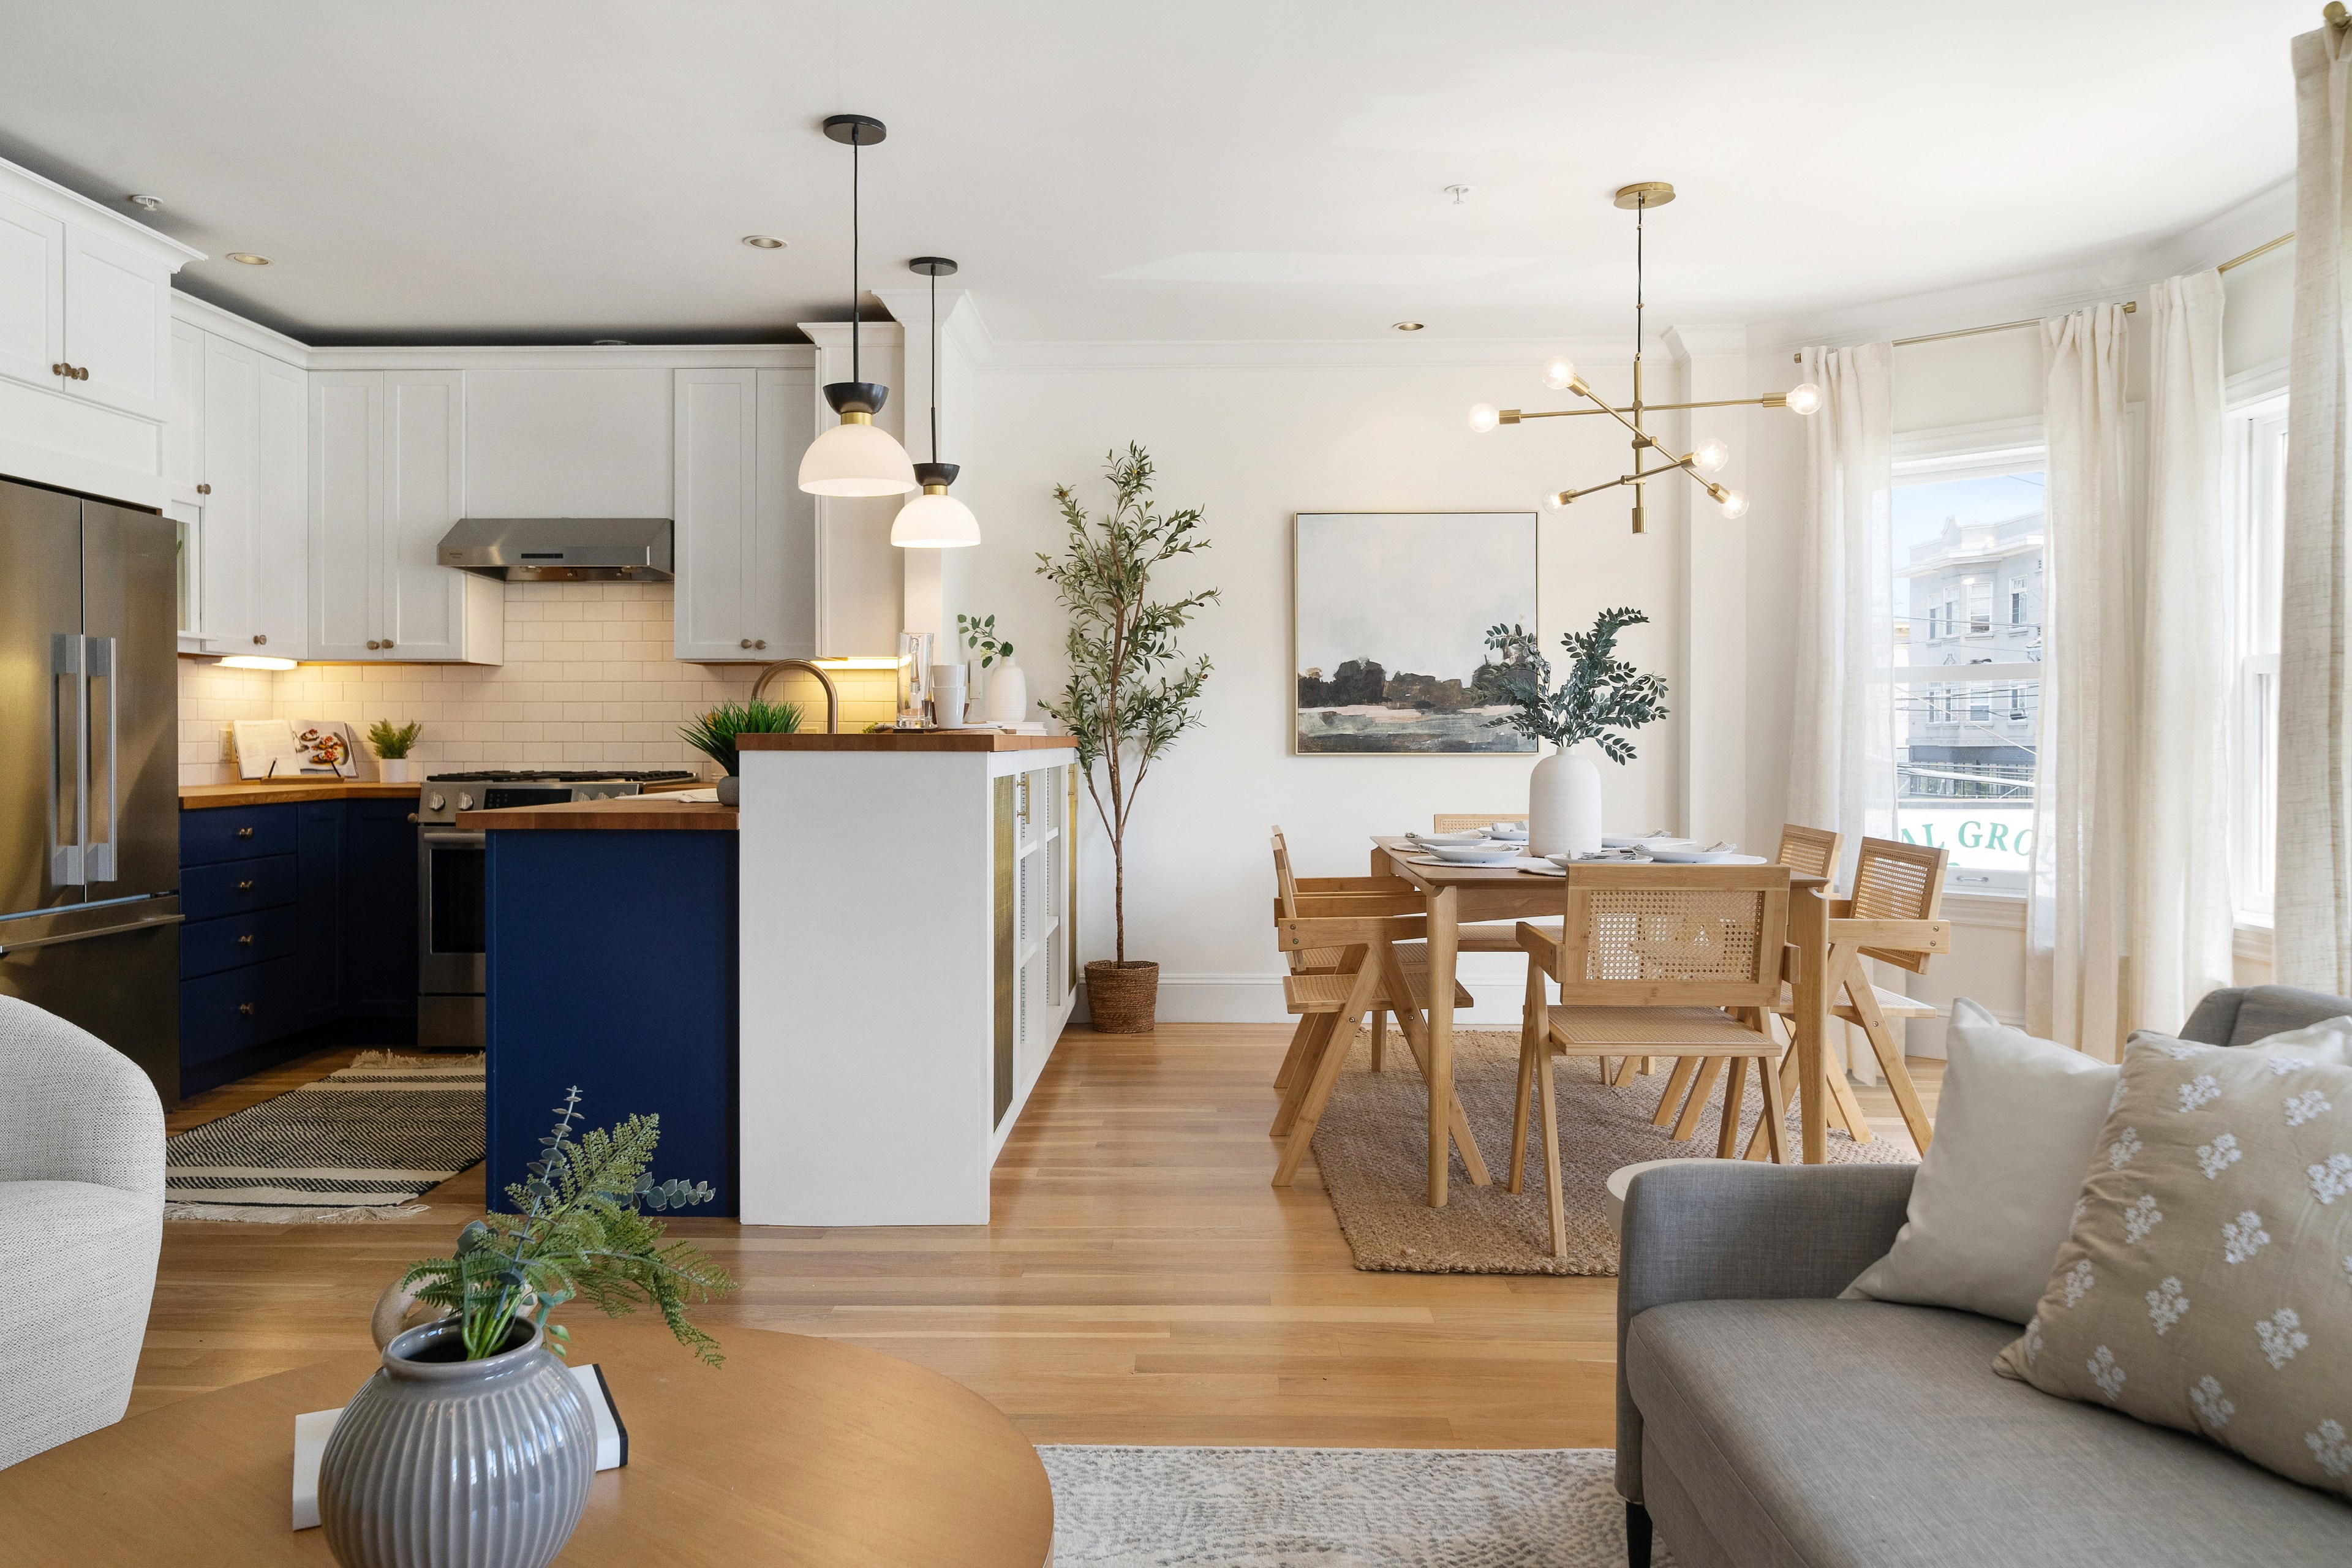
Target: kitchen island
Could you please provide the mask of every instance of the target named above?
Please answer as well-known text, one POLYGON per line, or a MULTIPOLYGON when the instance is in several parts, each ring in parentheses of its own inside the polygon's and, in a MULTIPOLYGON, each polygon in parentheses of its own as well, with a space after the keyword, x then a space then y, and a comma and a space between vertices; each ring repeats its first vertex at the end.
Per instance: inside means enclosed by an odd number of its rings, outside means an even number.
POLYGON ((989 1216, 989 1173, 1075 1004, 1075 742, 1067 737, 967 730, 913 733, 744 735, 740 737, 740 1217, 751 1223, 810 1226, 984 1224, 989 1216))
POLYGON ((459 813, 456 826, 485 831, 486 932, 487 1186, 494 1205, 523 1174, 571 1085, 582 1089, 583 1126, 608 1127, 635 1112, 659 1115, 661 1136, 654 1174, 711 1183, 718 1196, 696 1215, 736 1215, 741 1189, 737 1172, 738 812, 732 807, 655 795, 459 813))

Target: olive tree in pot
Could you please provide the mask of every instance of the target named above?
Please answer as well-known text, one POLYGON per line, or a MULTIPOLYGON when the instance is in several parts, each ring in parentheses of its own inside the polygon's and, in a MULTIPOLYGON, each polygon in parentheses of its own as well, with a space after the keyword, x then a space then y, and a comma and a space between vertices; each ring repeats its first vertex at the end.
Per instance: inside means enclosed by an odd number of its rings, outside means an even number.
POLYGON ((1115 958, 1085 965, 1093 1026, 1106 1033, 1147 1033, 1154 1026, 1158 963, 1127 959, 1124 916, 1124 840, 1137 794, 1152 766, 1183 731, 1199 724, 1198 699, 1212 664, 1205 655, 1186 662, 1177 649, 1177 635, 1201 607, 1219 598, 1214 588, 1159 603, 1150 596, 1152 575, 1166 562, 1208 548, 1197 532, 1203 514, 1197 507, 1162 514, 1151 506, 1152 460, 1132 442, 1124 455, 1109 454, 1105 468, 1113 490, 1111 509, 1091 520, 1068 485, 1055 489, 1068 533, 1059 558, 1040 553, 1038 573, 1051 583, 1070 620, 1065 646, 1071 676, 1058 698, 1039 700, 1039 708, 1064 725, 1076 742, 1077 762, 1110 843, 1114 867, 1115 958))

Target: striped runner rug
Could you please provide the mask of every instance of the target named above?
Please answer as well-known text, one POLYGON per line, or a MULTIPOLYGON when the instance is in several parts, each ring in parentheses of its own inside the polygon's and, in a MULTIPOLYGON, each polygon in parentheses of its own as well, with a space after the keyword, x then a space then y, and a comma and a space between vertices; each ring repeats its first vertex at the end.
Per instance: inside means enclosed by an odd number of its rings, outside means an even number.
POLYGON ((422 1213, 421 1194, 484 1159, 485 1067, 483 1056, 419 1057, 376 1051, 326 1077, 167 1141, 165 1218, 275 1223, 360 1221, 422 1213))

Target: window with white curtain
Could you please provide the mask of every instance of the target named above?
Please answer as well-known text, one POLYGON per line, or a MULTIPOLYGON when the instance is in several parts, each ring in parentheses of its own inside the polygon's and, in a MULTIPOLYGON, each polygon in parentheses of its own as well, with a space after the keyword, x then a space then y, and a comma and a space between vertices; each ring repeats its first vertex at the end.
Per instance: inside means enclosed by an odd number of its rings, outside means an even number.
POLYGON ((2280 636, 2279 629, 2288 400, 2280 394, 2231 411, 2225 434, 2229 487, 2237 512, 2237 674, 2231 742, 2232 881, 2241 919, 2267 925, 2273 908, 2280 636))
POLYGON ((2037 442, 1971 450, 1949 438, 1928 437, 1929 454, 1897 459, 1892 514, 1895 797, 1897 829, 1904 840, 1948 849, 1948 887, 1953 890, 2022 895, 2031 864, 2037 760, 2045 458, 2037 442))

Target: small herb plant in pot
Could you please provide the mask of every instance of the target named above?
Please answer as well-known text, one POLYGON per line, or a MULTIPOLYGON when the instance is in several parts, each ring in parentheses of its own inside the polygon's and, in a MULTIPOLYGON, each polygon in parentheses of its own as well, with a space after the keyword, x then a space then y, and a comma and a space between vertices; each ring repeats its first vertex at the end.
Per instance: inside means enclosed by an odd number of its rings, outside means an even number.
POLYGON ((379 760, 383 781, 390 783, 408 782, 409 777, 409 755, 421 735, 422 722, 411 721, 408 724, 396 726, 388 720, 379 719, 369 728, 368 739, 379 760))
POLYGON ((679 731, 681 737, 722 766, 723 775, 718 785, 719 802, 732 806, 740 802, 738 736, 749 733, 796 733, 803 717, 799 706, 754 699, 743 702, 723 701, 679 731))
POLYGON ((663 1243, 664 1224, 645 1212, 684 1209, 714 1195, 708 1184, 653 1180, 648 1168, 658 1137, 658 1118, 634 1115, 609 1131, 575 1129, 580 1092, 572 1089, 525 1181, 506 1189, 516 1213, 493 1213, 463 1227, 452 1256, 417 1261, 400 1282, 421 1303, 448 1315, 394 1335, 383 1348, 383 1366, 354 1396, 333 1429, 320 1461, 320 1515, 331 1550, 344 1568, 416 1568, 458 1563, 499 1568, 542 1568, 563 1548, 583 1510, 597 1448, 592 1411, 561 1357, 569 1334, 550 1313, 580 1299, 616 1316, 650 1304, 684 1347, 714 1369, 723 1361, 715 1340, 688 1318, 689 1307, 735 1289, 735 1281, 688 1243, 663 1243))

